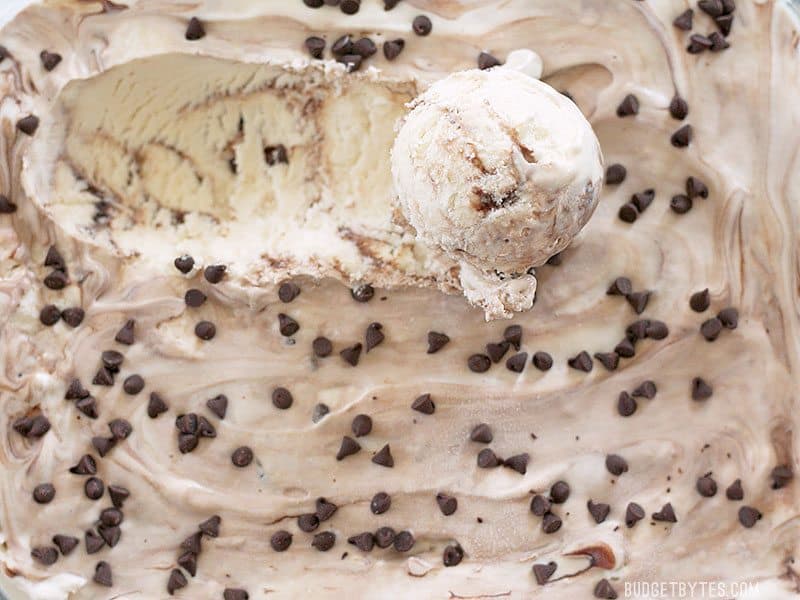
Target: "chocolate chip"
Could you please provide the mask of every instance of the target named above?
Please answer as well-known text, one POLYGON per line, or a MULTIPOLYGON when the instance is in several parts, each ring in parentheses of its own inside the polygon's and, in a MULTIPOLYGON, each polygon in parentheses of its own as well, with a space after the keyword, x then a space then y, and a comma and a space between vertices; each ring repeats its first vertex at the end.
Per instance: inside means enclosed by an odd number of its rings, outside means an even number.
POLYGON ((485 52, 481 52, 478 57, 477 62, 478 68, 482 70, 486 70, 494 67, 502 65, 502 62, 494 56, 489 53, 485 52))
POLYGON ((617 116, 620 117, 632 116, 638 114, 639 110, 639 102, 637 97, 632 94, 628 94, 617 107, 616 112, 617 116))
POLYGON ((645 512, 642 506, 634 502, 630 502, 626 508, 625 523, 628 528, 632 528, 639 521, 645 518, 645 512))
POLYGON ((43 282, 46 287, 52 290, 61 290, 65 288, 68 283, 68 277, 62 270, 54 270, 44 278, 43 282))
POLYGON ((605 521, 610 512, 610 506, 605 503, 595 503, 590 499, 587 503, 587 507, 590 514, 596 523, 599 524, 605 521))
POLYGON ((617 369, 619 362, 619 355, 615 352, 608 353, 595 353, 594 358, 598 360, 607 370, 612 371, 617 369))
POLYGON ((371 417, 365 414, 360 414, 355 416, 351 424, 351 430, 356 437, 362 437, 368 435, 372 430, 373 423, 371 417))
POLYGON ((202 532, 198 531, 185 538, 181 543, 180 548, 186 551, 198 554, 201 552, 202 532))
POLYGON ((536 494, 532 499, 530 505, 530 510, 534 515, 539 516, 543 516, 550 511, 551 505, 550 501, 541 494, 536 494))
POLYGON ((314 535, 311 545, 319 551, 325 552, 331 549, 335 544, 336 537, 334 533, 329 531, 327 531, 314 535))
POLYGON ((722 15, 724 11, 721 0, 699 0, 698 6, 701 10, 707 14, 712 17, 716 17, 722 15))
POLYGON ((252 449, 246 446, 242 446, 233 451, 231 456, 231 460, 234 466, 242 468, 250 465, 253 459, 253 453, 252 449))
POLYGON ((661 510, 652 514, 652 519, 656 521, 663 522, 677 523, 677 518, 671 503, 668 502, 662 506, 661 510))
POLYGON ((227 267, 224 265, 209 265, 204 270, 204 277, 208 282, 212 284, 216 284, 220 282, 224 277, 226 273, 227 267))
POLYGON ((691 54, 697 54, 711 48, 713 42, 707 37, 700 34, 692 34, 690 37, 690 43, 687 47, 687 51, 691 54))
POLYGON ((101 511, 99 518, 101 524, 107 527, 112 527, 120 525, 124 519, 123 513, 118 508, 106 508, 101 511))
POLYGON ((619 295, 626 296, 633 292, 632 283, 630 279, 626 277, 617 277, 608 288, 606 292, 607 295, 619 295))
POLYGON ((326 43, 324 39, 316 36, 311 36, 305 39, 304 44, 307 50, 312 57, 318 59, 322 59, 326 43))
POLYGON ((628 223, 632 223, 636 221, 638 217, 638 212, 636 208, 632 203, 629 202, 622 205, 619 210, 618 215, 620 219, 624 222, 628 223))
POLYGON ((552 266, 559 266, 562 262, 562 257, 563 253, 560 252, 553 255, 547 259, 546 264, 552 266))
POLYGON ((626 169, 623 165, 616 163, 609 166, 606 171, 605 179, 605 183, 611 185, 616 185, 621 183, 625 180, 627 173, 626 169))
POLYGON ((430 331, 427 336, 428 346, 427 353, 432 354, 436 353, 449 343, 450 339, 446 334, 434 331, 430 331))
POLYGON ((52 484, 48 483, 38 484, 34 489, 32 495, 35 502, 39 504, 46 504, 52 501, 56 494, 56 489, 52 484))
POLYGON ((61 313, 61 317, 65 323, 71 327, 76 328, 84 321, 85 313, 83 309, 79 307, 71 307, 63 310, 61 313))
POLYGON ((79 379, 74 378, 70 383, 65 393, 65 400, 74 400, 88 397, 90 395, 79 379))
POLYGON ((237 588, 226 588, 223 593, 223 600, 249 600, 249 595, 247 591, 243 589, 237 588))
POLYGON ((292 542, 292 534, 284 530, 279 530, 272 535, 270 539, 270 546, 277 552, 284 552, 289 548, 292 542))
POLYGON ((706 497, 712 497, 716 495, 717 491, 717 485, 714 479, 709 475, 705 475, 697 479, 696 485, 696 489, 701 496, 706 497))
POLYGON ((184 454, 192 452, 197 446, 199 442, 197 435, 191 434, 181 433, 178 437, 178 447, 180 452, 184 454))
POLYGON ((729 307, 724 309, 718 313, 717 317, 723 326, 728 329, 736 329, 738 326, 738 310, 732 307, 729 307))
POLYGON ((513 346, 515 350, 519 351, 521 346, 522 337, 523 331, 521 326, 517 325, 510 325, 504 330, 503 337, 504 341, 513 346))
POLYGON ((542 522, 542 529, 544 533, 548 534, 552 534, 556 532, 560 529, 562 525, 562 521, 560 517, 550 512, 548 512, 543 515, 542 522))
POLYGON ((774 490, 781 489, 787 486, 792 480, 794 475, 792 469, 789 465, 780 465, 773 468, 770 475, 772 481, 771 488, 774 490))
POLYGON ((278 314, 279 330, 281 334, 286 337, 290 337, 297 333, 300 327, 296 320, 289 316, 283 313, 278 314))
POLYGON ((655 197, 655 191, 651 187, 641 192, 636 193, 631 196, 631 203, 635 206, 639 213, 643 213, 651 204, 655 197))
POLYGON ((464 552, 460 545, 456 544, 446 546, 443 552, 443 565, 446 567, 453 567, 458 565, 463 560, 464 552))
POLYGON ((388 61, 392 61, 396 59, 400 54, 403 51, 405 43, 403 39, 395 39, 393 40, 389 40, 384 42, 383 47, 383 52, 385 57, 388 61))
POLYGON ((710 302, 710 297, 708 288, 695 293, 690 297, 690 301, 689 303, 692 310, 696 312, 703 312, 708 309, 710 302))
POLYGON ((685 195, 680 194, 672 197, 670 201, 670 206, 671 210, 677 214, 685 214, 691 210, 693 206, 693 203, 691 199, 685 195))
POLYGON ((655 320, 650 320, 645 331, 646 337, 655 340, 660 340, 665 338, 668 336, 669 332, 667 325, 661 321, 655 320))
POLYGON ((178 569, 173 569, 170 574, 168 579, 167 586, 167 590, 170 595, 174 595, 175 591, 176 591, 185 587, 189 584, 182 572, 178 569))
POLYGON ((29 438, 39 438, 46 434, 49 430, 51 425, 48 419, 43 415, 38 415, 34 417, 21 417, 15 420, 13 425, 13 429, 22 436, 29 438))
POLYGON ((117 372, 124 360, 124 356, 120 353, 114 350, 107 350, 102 352, 101 357, 101 361, 106 368, 113 373, 117 372))
POLYGON ((318 8, 322 7, 324 3, 323 0, 303 0, 304 4, 308 7, 313 8, 318 8))
POLYGON ((742 506, 738 512, 738 518, 740 523, 746 528, 752 528, 762 517, 761 512, 755 508, 748 506, 742 506))
POLYGON ((153 391, 150 395, 147 409, 147 413, 150 418, 155 418, 169 409, 159 394, 153 391))
POLYGON ((200 20, 193 16, 189 21, 185 33, 185 39, 189 41, 195 41, 203 38, 206 34, 204 27, 200 20))
POLYGON ((394 460, 390 449, 390 445, 386 444, 371 458, 372 462, 377 465, 389 468, 393 468, 394 464, 394 460))
POLYGON ((679 15, 674 19, 673 24, 675 27, 683 31, 691 31, 693 23, 693 9, 687 9, 679 15))
POLYGON ((58 270, 66 272, 66 263, 62 255, 54 245, 50 245, 46 254, 44 262, 44 266, 48 266, 58 270))
POLYGON ((355 14, 359 11, 360 5, 360 0, 341 0, 340 5, 340 10, 345 14, 350 15, 355 14))
POLYGON ((636 341, 644 339, 647 337, 647 328, 650 324, 649 319, 641 319, 629 324, 626 328, 626 336, 630 341, 635 343, 636 341))
POLYGON ((114 382, 114 376, 113 371, 106 367, 101 367, 97 372, 94 377, 92 381, 93 385, 113 386, 114 382))
POLYGON ((707 320, 702 323, 700 328, 700 332, 705 339, 710 342, 715 341, 721 332, 723 327, 721 321, 716 317, 707 320))
POLYGON ((366 552, 370 552, 374 546, 374 535, 370 532, 364 532, 347 538, 349 543, 355 546, 360 550, 366 552))
POLYGON ((187 255, 183 255, 174 259, 174 265, 177 270, 184 274, 188 274, 194 267, 195 261, 191 256, 187 255))
POLYGON ((546 371, 551 368, 553 364, 553 360, 550 354, 546 352, 540 351, 534 354, 532 359, 532 363, 535 367, 541 371, 546 371))
POLYGON ((278 295, 280 300, 285 303, 290 303, 300 295, 301 291, 298 285, 292 282, 285 282, 280 285, 278 292, 278 295))
POLYGON ((345 65, 347 72, 353 72, 359 70, 361 66, 363 61, 363 57, 357 54, 347 54, 337 58, 337 62, 345 65))
POLYGON ((49 72, 53 70, 62 60, 62 58, 60 54, 54 52, 50 52, 46 50, 42 50, 40 54, 40 58, 42 65, 45 70, 49 72))
MULTIPOLYGON (((353 43, 352 38, 348 35, 343 35, 334 41, 331 47, 332 54, 336 57, 341 57, 345 55, 353 53, 353 43)), ((355 289, 350 293, 353 293, 353 297, 355 298, 355 289)))
POLYGON ((689 145, 692 139, 692 129, 691 125, 684 125, 672 134, 671 139, 671 144, 675 147, 681 148, 686 147, 689 145))
POLYGON ((582 351, 577 355, 569 359, 568 360, 568 365, 572 368, 584 372, 591 372, 593 367, 593 362, 591 356, 586 351, 582 351))
POLYGON ((443 515, 449 516, 456 512, 458 506, 458 502, 456 498, 450 495, 443 493, 438 493, 436 496, 436 501, 443 515))
POLYGON ((228 404, 228 400, 226 396, 222 394, 220 394, 206 401, 206 405, 212 413, 220 419, 224 419, 226 414, 228 404))
POLYGON ((384 10, 387 11, 391 10, 396 7, 400 0, 383 0, 384 4, 384 10))
POLYGON ((627 461, 621 456, 614 454, 610 454, 606 456, 605 464, 607 469, 612 475, 619 476, 629 470, 627 461))
POLYGON ((122 486, 116 485, 109 485, 108 490, 113 506, 117 508, 122 508, 125 501, 131 495, 128 489, 122 486))
POLYGON ((412 23, 412 28, 415 33, 420 36, 426 36, 430 34, 432 30, 432 23, 428 16, 420 15, 415 17, 412 23))
POLYGON ((308 513, 310 514, 304 514, 299 516, 297 521, 298 527, 301 531, 307 532, 311 532, 317 529, 319 525, 319 521, 318 517, 314 514, 308 513))
POLYGON ((197 323, 195 327, 195 334, 200 340, 208 341, 214 338, 216 334, 216 328, 214 324, 208 321, 203 320, 197 323))
POLYGON ((97 534, 94 530, 86 530, 84 538, 86 549, 87 554, 92 554, 97 552, 105 546, 105 542, 103 538, 97 534))
POLYGON ((133 319, 129 319, 117 333, 115 337, 115 341, 122 344, 128 345, 132 345, 134 342, 134 334, 135 322, 133 319))
POLYGON ((104 484, 98 477, 92 477, 87 479, 84 485, 84 490, 86 497, 92 500, 98 500, 104 495, 104 484))
POLYGON ((712 43, 710 50, 713 52, 719 52, 729 48, 730 44, 720 32, 713 32, 708 36, 712 43))
POLYGON ((335 460, 340 461, 347 457, 359 452, 361 448, 360 444, 350 437, 348 436, 343 436, 341 444, 335 460))
POLYGON ((18 208, 16 204, 10 201, 6 195, 0 194, 0 214, 11 214, 15 213, 18 208))
POLYGON ((536 580, 539 585, 543 585, 547 582, 557 569, 557 564, 552 561, 551 562, 534 564, 532 568, 533 573, 536 580))
POLYGON ((374 536, 376 545, 380 548, 387 548, 392 545, 396 537, 396 533, 394 529, 385 526, 380 528, 376 531, 374 536))
POLYGON ((365 37, 360 39, 353 44, 353 52, 365 59, 369 58, 377 52, 377 48, 375 44, 371 39, 365 37))
POLYGON ((76 408, 83 414, 90 418, 95 419, 98 417, 97 405, 96 401, 93 397, 89 396, 89 397, 78 399, 75 404, 76 408))
POLYGON ((31 550, 31 557, 38 562, 46 566, 50 566, 56 562, 58 558, 58 552, 56 548, 51 546, 43 546, 39 547, 36 547, 31 550))
POLYGON ((506 353, 510 347, 509 343, 504 341, 500 343, 490 343, 486 344, 486 352, 489 357, 495 364, 499 362, 506 353))
POLYGON ((199 307, 207 301, 207 297, 201 290, 192 288, 186 291, 184 298, 185 304, 190 307, 195 308, 199 307))
POLYGON ((520 453, 522 454, 514 455, 503 461, 503 466, 504 466, 524 475, 526 472, 530 457, 528 453, 520 453))
POLYGON ((367 352, 384 342, 385 336, 382 331, 383 327, 382 323, 372 322, 367 328, 365 338, 365 347, 367 352))
POLYGON ((489 425, 485 423, 481 423, 473 428, 470 435, 470 439, 476 442, 488 444, 493 440, 493 435, 491 429, 489 425))
POLYGON ((218 537, 219 533, 219 529, 221 522, 221 517, 217 515, 212 516, 198 525, 198 529, 206 536, 214 538, 218 537))
POLYGON ((596 585, 593 593, 595 597, 607 600, 614 600, 618 598, 617 592, 613 588, 608 580, 604 578, 599 581, 596 585))
POLYGON ((732 27, 733 19, 734 19, 733 15, 727 14, 729 15, 721 15, 715 18, 713 18, 721 34, 726 37, 730 34, 732 27))
POLYGON ((145 384, 144 380, 139 374, 134 374, 129 376, 124 380, 123 385, 123 389, 127 394, 131 395, 135 395, 142 391, 145 384))
POLYGON ((524 369, 528 358, 528 354, 524 352, 518 353, 510 357, 506 362, 506 368, 511 371, 517 373, 521 373, 524 369))
POLYGON ((316 500, 316 512, 317 516, 321 522, 327 520, 332 517, 337 510, 337 506, 326 499, 321 497, 316 500))
POLYGON ((650 380, 646 380, 636 387, 632 393, 632 396, 637 397, 645 397, 643 398, 651 399, 655 397, 657 392, 656 384, 650 380))
POLYGON ((726 496, 729 500, 734 501, 739 501, 743 499, 744 495, 741 479, 737 478, 726 490, 726 496))
POLYGON ((16 126, 18 130, 27 135, 32 136, 34 135, 39 125, 39 118, 34 115, 29 115, 24 117, 23 117, 17 121, 16 126))
POLYGON ((411 532, 407 531, 402 531, 396 534, 393 544, 396 551, 403 553, 409 551, 414 545, 416 540, 411 532))
POLYGON ((421 395, 414 400, 411 406, 412 409, 421 413, 428 415, 434 414, 435 410, 435 403, 431 400, 431 395, 426 393, 426 394, 421 395))
POLYGON ((81 475, 93 475, 97 473, 96 461, 92 456, 87 454, 82 456, 76 464, 69 469, 70 473, 81 475))
POLYGON ((327 338, 321 336, 314 339, 312 343, 312 350, 315 356, 319 358, 324 358, 330 355, 333 349, 331 341, 327 338))
POLYGON ((98 527, 99 536, 100 535, 109 547, 115 547, 118 543, 121 538, 121 529, 117 526, 102 526, 102 525, 98 527))
POLYGON ((57 534, 52 537, 52 542, 56 545, 63 556, 67 556, 78 546, 79 542, 78 538, 72 536, 57 534))
POLYGON ((473 354, 468 359, 467 364, 470 371, 477 373, 482 373, 488 371, 491 366, 491 361, 488 355, 482 354, 473 354))
POLYGON ((345 348, 339 353, 343 360, 349 364, 354 367, 358 365, 359 360, 362 347, 362 343, 357 343, 353 345, 345 348))
POLYGON ((48 326, 52 326, 58 322, 61 317, 61 313, 58 308, 54 305, 45 305, 41 310, 39 316, 40 321, 43 325, 48 326))
POLYGON ((290 408, 293 402, 293 397, 290 391, 282 387, 276 387, 272 393, 272 403, 277 408, 283 410, 290 408))
POLYGON ((177 564, 189 573, 193 578, 196 574, 197 568, 197 555, 190 552, 184 552, 177 560, 177 564))
POLYGON ((485 448, 478 453, 477 458, 477 465, 481 468, 492 468, 500 466, 503 461, 497 457, 495 453, 490 448, 485 448))
POLYGON ((627 391, 622 391, 618 397, 617 408, 618 412, 621 416, 626 417, 633 415, 637 409, 637 402, 627 391))
POLYGON ((370 504, 370 509, 373 514, 377 515, 382 514, 389 510, 391 503, 391 496, 385 492, 378 492, 373 497, 370 504))

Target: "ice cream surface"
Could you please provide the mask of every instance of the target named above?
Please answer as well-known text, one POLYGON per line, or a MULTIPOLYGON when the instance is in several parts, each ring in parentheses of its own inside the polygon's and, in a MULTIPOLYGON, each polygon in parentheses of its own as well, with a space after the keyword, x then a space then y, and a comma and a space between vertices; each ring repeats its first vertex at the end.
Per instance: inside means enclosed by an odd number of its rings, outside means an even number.
POLYGON ((169 0, 80 2, 60 0, 28 8, 0 32, 0 427, 0 555, 9 595, 37 599, 509 598, 646 597, 642 583, 712 582, 724 597, 792 599, 800 586, 798 485, 800 356, 798 169, 798 22, 791 4, 776 0, 706 3, 686 17, 687 3, 670 0, 460 0, 371 1, 331 3, 169 0), (608 170, 595 214, 572 245, 538 269, 536 305, 509 321, 488 322, 459 295, 463 285, 458 263, 418 241, 395 214, 391 166, 394 125, 418 93, 455 72, 505 61, 540 66, 518 51, 528 47, 542 58, 542 81, 571 97, 595 130, 608 170), (344 63, 364 62, 356 72, 328 63, 334 43, 344 63))

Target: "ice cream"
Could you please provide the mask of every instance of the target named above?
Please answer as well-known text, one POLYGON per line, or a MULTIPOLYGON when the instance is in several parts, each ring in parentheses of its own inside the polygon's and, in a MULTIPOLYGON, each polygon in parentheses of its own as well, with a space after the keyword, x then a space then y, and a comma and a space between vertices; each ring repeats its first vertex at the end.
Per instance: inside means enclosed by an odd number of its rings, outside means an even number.
POLYGON ((489 276, 520 276, 566 248, 594 212, 600 192, 603 170, 600 148, 591 126, 572 101, 546 84, 507 66, 483 70, 476 69, 453 74, 437 82, 413 101, 410 112, 404 117, 392 150, 392 169, 395 188, 403 213, 421 240, 440 249, 454 261, 467 264, 489 276))

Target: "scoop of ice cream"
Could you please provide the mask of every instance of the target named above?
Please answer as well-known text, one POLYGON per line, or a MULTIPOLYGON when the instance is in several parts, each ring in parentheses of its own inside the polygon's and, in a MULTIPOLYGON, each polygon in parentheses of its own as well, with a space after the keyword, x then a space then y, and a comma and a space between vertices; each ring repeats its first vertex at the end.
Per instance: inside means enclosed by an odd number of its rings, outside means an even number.
POLYGON ((411 110, 401 124, 392 152, 393 179, 400 206, 409 223, 427 244, 439 248, 451 258, 488 273, 518 274, 545 262, 549 257, 565 248, 590 218, 598 200, 602 177, 602 157, 597 137, 575 103, 549 86, 511 67, 457 72, 435 83, 412 103, 411 110))

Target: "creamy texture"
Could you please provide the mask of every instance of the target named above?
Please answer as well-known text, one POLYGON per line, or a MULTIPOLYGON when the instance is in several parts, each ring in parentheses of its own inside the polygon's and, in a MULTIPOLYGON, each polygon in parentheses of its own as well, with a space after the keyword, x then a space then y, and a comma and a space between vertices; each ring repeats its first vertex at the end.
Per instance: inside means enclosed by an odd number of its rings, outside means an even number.
MULTIPOLYGON (((101 4, 64 2, 28 9, 0 34, 13 58, 0 62, 2 188, 20 207, 14 215, 0 215, 0 337, 2 429, 0 495, 3 564, 15 587, 31 598, 166 598, 166 582, 184 538, 213 513, 223 517, 219 538, 204 540, 196 577, 175 598, 220 598, 224 587, 244 587, 252 598, 333 597, 589 597, 597 580, 608 577, 622 598, 625 581, 748 581, 760 585, 753 597, 788 598, 797 595, 800 528, 797 477, 782 489, 771 490, 769 472, 778 464, 798 468, 798 374, 800 367, 798 292, 798 109, 793 88, 800 77, 797 24, 783 2, 738 3, 728 51, 689 56, 684 35, 669 24, 687 5, 665 0, 565 3, 530 0, 491 2, 405 2, 389 12, 366 0, 357 16, 345 17, 330 7, 314 11, 297 2, 273 6, 241 0, 197 7, 159 0, 99 14, 101 4), (473 64, 482 48, 503 59, 513 48, 530 47, 543 57, 543 80, 570 93, 596 130, 607 163, 625 163, 629 175, 623 185, 606 187, 593 220, 557 265, 540 268, 536 306, 513 322, 523 327, 522 350, 552 353, 554 368, 542 374, 529 363, 520 375, 498 365, 482 375, 467 370, 466 357, 501 339, 506 322, 484 323, 482 311, 430 289, 377 290, 373 301, 359 305, 339 281, 298 279, 302 292, 290 305, 279 302, 273 286, 254 286, 234 276, 212 287, 196 272, 184 279, 171 265, 181 249, 149 262, 119 256, 76 234, 67 209, 54 220, 19 185, 23 158, 43 134, 50 104, 65 84, 149 55, 181 52, 254 62, 300 58, 305 36, 324 32, 330 41, 345 31, 377 32, 375 39, 406 37, 407 45, 397 61, 370 60, 393 76, 429 82, 473 64), (87 556, 82 545, 47 568, 32 560, 29 552, 59 532, 81 538, 110 500, 89 501, 82 493, 84 478, 67 472, 119 416, 132 422, 133 434, 97 463, 100 478, 131 490, 118 546, 87 556), (579 350, 610 352, 637 316, 623 298, 605 295, 612 279, 626 274, 637 290, 654 290, 643 316, 666 321, 667 339, 638 342, 635 355, 610 374, 596 361, 589 375, 566 367, 579 350), (485 446, 469 440, 469 432, 481 421, 492 426, 497 455, 531 454, 527 472, 475 468, 476 454, 485 446), (312 548, 292 517, 312 511, 319 495, 340 507, 317 531, 336 531, 336 546, 325 554, 312 548), (363 554, 346 537, 385 525, 413 531, 417 544, 406 554, 377 549, 363 554), (554 508, 564 525, 550 536, 528 509, 531 497, 563 478, 573 490, 567 502, 554 508), (207 416, 217 428, 216 439, 203 439, 193 454, 178 453, 174 418, 190 409, 207 416), (668 136, 681 125, 666 110, 676 90, 688 100, 695 139, 687 149, 672 148, 668 136), (38 311, 48 303, 83 306, 88 314, 79 329, 41 326, 38 311), (44 255, 52 243, 64 254, 72 283, 60 293, 42 287, 44 255), (333 458, 358 413, 370 414, 375 424, 360 453, 338 462, 333 458), (687 215, 675 216, 667 205, 691 174, 704 180, 710 191, 687 215), (697 331, 703 321, 731 304, 739 309, 739 326, 709 345, 697 331), (360 339, 373 321, 381 322, 386 339, 351 368, 336 353, 360 339), (627 419, 616 414, 617 395, 647 379, 655 381, 659 392, 627 419), (62 397, 71 377, 79 377, 97 399, 100 418, 90 421, 62 397), (113 388, 90 385, 102 351, 111 347, 126 355, 113 388), (679 522, 624 526, 625 506, 634 500, 650 515, 671 501, 679 522), (633 192, 655 187, 656 200, 632 226, 618 220, 617 211, 633 192), (15 419, 30 411, 46 413, 53 428, 39 440, 24 439, 10 427, 15 419), (15 120, 33 111, 44 119, 33 141, 14 129, 15 120), (193 43, 183 40, 186 22, 194 13, 206 22, 208 37, 193 43), (715 393, 703 403, 690 400, 691 379, 698 375, 712 384, 715 393), (426 39, 410 34, 410 20, 421 12, 431 15, 434 30, 426 39), (712 308, 702 315, 688 310, 689 295, 710 287, 712 308), (615 106, 631 91, 641 100, 639 115, 618 119, 615 106), (604 457, 611 452, 625 456, 631 468, 618 478, 604 470, 604 457), (136 319, 136 342, 130 347, 114 343, 114 334, 128 318, 136 319), (720 488, 714 498, 703 498, 695 491, 696 478, 711 471, 720 488), (34 504, 31 490, 41 482, 53 482, 58 492, 50 505, 34 504), (149 392, 160 392, 170 410, 153 421, 145 414, 149 392), (554 560, 559 565, 549 584, 538 586, 530 566, 554 560), (453 340, 435 355, 424 353, 429 330, 446 332, 453 340), (610 518, 597 526, 586 511, 587 499, 611 504, 610 518), (369 512, 370 498, 381 490, 392 494, 392 508, 380 517, 369 512), (231 401, 224 421, 212 416, 204 402, 220 392, 231 401), (276 330, 280 311, 301 325, 292 345, 276 330), (269 400, 275 385, 292 390, 293 407, 279 412, 269 400), (280 528, 295 534, 288 552, 272 552, 268 538, 280 528), (231 465, 231 451, 246 443, 257 459, 243 470, 231 465), (201 308, 189 309, 181 298, 188 287, 201 287, 210 297, 201 308), (764 517, 748 530, 736 521, 741 504, 756 507, 764 517), (113 589, 90 582, 100 559, 113 568, 113 589), (310 342, 319 334, 333 340, 333 356, 314 359, 310 342), (465 551, 460 566, 443 568, 442 551, 456 541, 465 551), (217 337, 203 343, 191 333, 200 318, 216 323, 217 337), (438 491, 458 497, 458 511, 446 518, 435 504, 438 491), (147 384, 136 397, 123 393, 120 381, 135 371, 147 384), (46 47, 65 57, 49 74, 40 67, 39 52, 46 47), (421 393, 431 393, 437 409, 431 416, 410 410, 421 393), (389 442, 395 467, 385 470, 368 459, 389 442), (744 502, 728 501, 723 491, 736 478, 743 480, 744 502), (602 547, 596 566, 578 575, 590 562, 568 553, 602 547), (330 414, 315 424, 310 417, 319 401, 329 405, 330 414)), ((228 198, 191 193, 191 202, 222 203, 228 198)), ((705 15, 694 15, 699 32, 714 28, 705 15)), ((200 264, 217 259, 203 251, 200 264)))

